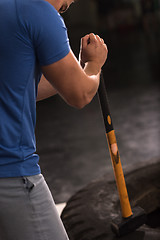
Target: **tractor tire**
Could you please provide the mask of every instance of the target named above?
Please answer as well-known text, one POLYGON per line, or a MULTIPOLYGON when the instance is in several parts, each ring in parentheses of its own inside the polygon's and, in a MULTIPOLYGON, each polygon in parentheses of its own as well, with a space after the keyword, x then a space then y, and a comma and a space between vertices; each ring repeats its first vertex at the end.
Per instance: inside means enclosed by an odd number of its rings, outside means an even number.
MULTIPOLYGON (((117 239, 111 229, 110 224, 112 220, 120 215, 120 205, 116 185, 114 181, 106 181, 105 176, 92 182, 69 199, 66 206, 62 212, 61 217, 67 232, 70 240, 106 240, 117 239)), ((125 176, 129 197, 130 195, 130 202, 132 207, 139 206, 144 209, 147 215, 147 219, 146 224, 142 226, 134 232, 127 235, 128 236, 121 237, 121 240, 125 239, 147 240, 151 239, 158 240, 160 239, 160 160, 158 163, 132 171, 125 176)))

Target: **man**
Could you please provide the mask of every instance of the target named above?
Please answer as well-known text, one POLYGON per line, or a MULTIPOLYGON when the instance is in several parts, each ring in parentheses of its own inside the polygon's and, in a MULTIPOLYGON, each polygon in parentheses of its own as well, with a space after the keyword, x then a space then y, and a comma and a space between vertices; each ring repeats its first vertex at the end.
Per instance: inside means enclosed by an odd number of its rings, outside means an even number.
POLYGON ((93 34, 89 34, 82 39, 80 58, 81 65, 79 64, 70 48, 65 25, 59 14, 64 12, 72 2, 71 0, 0 0, 0 7, 1 11, 0 18, 0 124, 0 239, 7 240, 63 240, 68 238, 61 221, 57 214, 54 202, 42 175, 38 164, 39 158, 36 152, 34 131, 36 118, 36 100, 44 99, 57 93, 70 105, 77 108, 81 108, 90 102, 96 93, 98 88, 101 68, 105 62, 107 57, 107 48, 103 41, 100 37, 93 34))

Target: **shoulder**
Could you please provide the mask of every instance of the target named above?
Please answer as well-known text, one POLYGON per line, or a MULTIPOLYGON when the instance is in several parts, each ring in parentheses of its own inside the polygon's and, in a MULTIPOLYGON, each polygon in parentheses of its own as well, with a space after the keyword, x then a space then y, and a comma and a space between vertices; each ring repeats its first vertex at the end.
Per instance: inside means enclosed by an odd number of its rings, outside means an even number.
MULTIPOLYGON (((29 10, 33 11, 32 10, 36 11, 34 10, 40 11, 38 10, 42 11, 51 10, 57 12, 55 8, 48 2, 44 0, 27 0, 29 1, 21 0, 16 0, 16 5, 21 8, 21 10, 28 12, 27 11, 29 10)), ((35 13, 36 15, 36 12, 35 13)))
POLYGON ((27 21, 31 23, 36 22, 42 23, 46 21, 48 22, 50 21, 54 21, 54 23, 58 23, 63 25, 65 26, 63 19, 57 11, 51 4, 44 0, 30 0, 26 1, 22 0, 16 0, 18 15, 21 16, 21 19, 27 21))

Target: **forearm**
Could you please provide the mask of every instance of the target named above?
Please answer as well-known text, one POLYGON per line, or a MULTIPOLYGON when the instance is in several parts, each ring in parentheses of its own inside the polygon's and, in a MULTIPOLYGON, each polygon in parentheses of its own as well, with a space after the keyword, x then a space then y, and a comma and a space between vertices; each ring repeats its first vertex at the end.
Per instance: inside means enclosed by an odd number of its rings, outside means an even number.
POLYGON ((90 80, 91 81, 86 81, 90 84, 90 88, 88 88, 88 97, 89 95, 91 99, 94 97, 97 91, 99 86, 100 78, 101 68, 93 63, 89 62, 90 63, 85 64, 84 71, 86 75, 87 75, 90 80))
POLYGON ((47 82, 49 81, 42 75, 41 79, 39 83, 38 88, 37 101, 39 101, 50 97, 56 94, 57 94, 57 90, 49 83, 51 82, 47 82))

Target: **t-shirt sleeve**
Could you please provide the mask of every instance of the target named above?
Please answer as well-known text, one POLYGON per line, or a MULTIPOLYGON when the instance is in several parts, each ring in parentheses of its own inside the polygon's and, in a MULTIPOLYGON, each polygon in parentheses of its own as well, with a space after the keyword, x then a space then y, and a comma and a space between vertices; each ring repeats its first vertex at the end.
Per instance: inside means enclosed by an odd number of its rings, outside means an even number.
POLYGON ((36 55, 38 61, 41 66, 51 64, 63 58, 68 54, 70 50, 70 46, 66 27, 62 17, 60 15, 52 5, 51 5, 47 2, 43 0, 38 0, 40 1, 34 1, 34 3, 32 7, 31 8, 30 17, 27 24, 34 47, 36 55))

